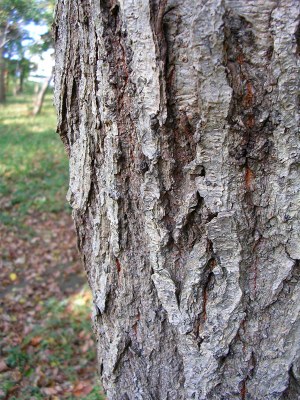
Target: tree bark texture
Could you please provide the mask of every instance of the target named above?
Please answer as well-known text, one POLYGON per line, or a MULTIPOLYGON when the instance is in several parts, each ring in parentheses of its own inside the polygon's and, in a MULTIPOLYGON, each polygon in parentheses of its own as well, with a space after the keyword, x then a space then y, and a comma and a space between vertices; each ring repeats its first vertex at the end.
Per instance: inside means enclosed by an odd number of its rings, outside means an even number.
POLYGON ((58 1, 54 29, 56 44, 55 99, 58 115, 58 130, 70 156, 70 183, 68 195, 77 229, 79 247, 92 291, 95 305, 94 328, 98 342, 99 370, 108 398, 116 400, 245 399, 300 399, 299 309, 300 305, 299 178, 299 21, 299 0, 89 0, 58 1))

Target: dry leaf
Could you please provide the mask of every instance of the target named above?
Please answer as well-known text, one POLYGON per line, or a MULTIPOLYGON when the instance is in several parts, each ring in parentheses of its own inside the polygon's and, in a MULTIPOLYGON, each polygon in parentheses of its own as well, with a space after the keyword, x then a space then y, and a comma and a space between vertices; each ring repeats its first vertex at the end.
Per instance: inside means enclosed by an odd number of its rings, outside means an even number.
POLYGON ((41 336, 36 336, 32 338, 30 342, 31 345, 34 346, 38 346, 43 339, 41 336))
POLYGON ((58 391, 57 388, 52 387, 48 387, 46 388, 42 388, 42 391, 47 395, 53 395, 57 394, 58 391))
POLYGON ((81 348, 81 352, 83 353, 86 353, 88 350, 90 346, 89 342, 86 342, 83 346, 79 347, 81 348))
POLYGON ((75 397, 80 397, 83 395, 87 395, 93 390, 93 386, 87 381, 83 381, 81 382, 80 382, 74 386, 72 393, 75 397))
POLYGON ((17 277, 16 273, 11 273, 10 272, 9 277, 11 281, 14 281, 18 278, 17 277))
POLYGON ((0 372, 3 372, 8 370, 11 368, 9 368, 4 360, 0 360, 0 372))

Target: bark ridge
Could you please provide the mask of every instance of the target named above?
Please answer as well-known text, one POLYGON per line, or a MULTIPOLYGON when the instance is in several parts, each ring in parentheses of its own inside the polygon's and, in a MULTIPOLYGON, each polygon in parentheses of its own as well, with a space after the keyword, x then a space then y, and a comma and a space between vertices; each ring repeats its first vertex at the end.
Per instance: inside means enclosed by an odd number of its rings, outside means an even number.
POLYGON ((299 26, 300 5, 298 1, 196 0, 66 0, 57 3, 54 33, 56 42, 55 101, 58 113, 58 131, 70 156, 70 183, 68 198, 72 206, 78 237, 78 244, 94 298, 94 329, 98 340, 99 372, 109 399, 119 400, 242 399, 300 399, 299 326, 300 291, 299 286, 300 259, 299 222, 299 26))

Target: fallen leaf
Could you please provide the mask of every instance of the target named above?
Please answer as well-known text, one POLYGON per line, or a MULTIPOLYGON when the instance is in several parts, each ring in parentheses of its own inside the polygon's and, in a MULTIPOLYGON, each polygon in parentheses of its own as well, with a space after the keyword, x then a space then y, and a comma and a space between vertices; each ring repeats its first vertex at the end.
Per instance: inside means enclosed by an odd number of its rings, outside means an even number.
POLYGON ((40 344, 40 342, 44 339, 40 336, 36 336, 32 338, 30 342, 30 343, 32 346, 36 346, 40 344))
POLYGON ((86 353, 88 350, 90 346, 89 342, 87 342, 82 346, 80 348, 82 352, 82 353, 86 353))
POLYGON ((25 256, 22 256, 20 257, 15 260, 15 264, 17 265, 21 265, 25 263, 25 256))
POLYGON ((72 393, 75 397, 80 397, 83 395, 87 395, 93 390, 93 386, 89 383, 91 382, 83 381, 81 382, 80 382, 74 386, 72 393))
POLYGON ((11 368, 9 368, 4 360, 0 360, 0 372, 3 372, 8 370, 11 368))
POLYGON ((57 394, 58 390, 56 388, 52 387, 47 387, 49 388, 42 388, 41 390, 47 395, 53 395, 57 394))
POLYGON ((10 273, 9 277, 11 281, 15 281, 17 278, 17 277, 16 273, 10 273))

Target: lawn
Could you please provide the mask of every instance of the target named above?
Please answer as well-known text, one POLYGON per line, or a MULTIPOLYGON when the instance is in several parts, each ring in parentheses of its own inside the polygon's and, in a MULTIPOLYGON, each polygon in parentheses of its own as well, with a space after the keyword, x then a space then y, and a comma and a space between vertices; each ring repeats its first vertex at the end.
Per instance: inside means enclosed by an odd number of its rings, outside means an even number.
POLYGON ((0 400, 76 399, 97 400, 104 399, 97 380, 96 355, 90 319, 91 297, 76 249, 76 240, 69 208, 65 199, 68 183, 68 162, 63 146, 55 130, 55 115, 50 92, 47 96, 41 115, 34 118, 31 114, 33 102, 33 87, 28 85, 26 94, 18 97, 9 96, 6 105, 0 107, 0 265, 1 292, 0 297, 0 400))
POLYGON ((51 94, 47 95, 41 115, 34 117, 30 116, 33 106, 33 94, 28 90, 27 94, 15 98, 9 97, 6 105, 0 107, 0 194, 2 199, 0 220, 5 223, 9 222, 12 214, 18 216, 23 215, 30 210, 41 211, 60 211, 68 209, 65 199, 65 195, 68 176, 67 158, 62 145, 55 131, 56 119, 51 94))

